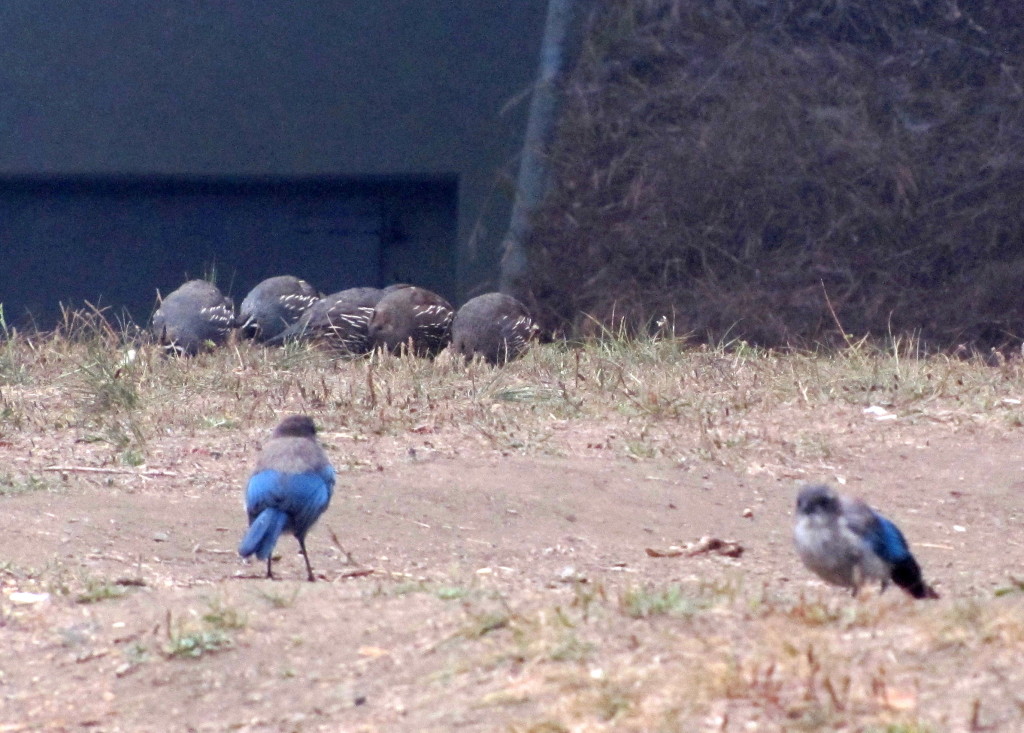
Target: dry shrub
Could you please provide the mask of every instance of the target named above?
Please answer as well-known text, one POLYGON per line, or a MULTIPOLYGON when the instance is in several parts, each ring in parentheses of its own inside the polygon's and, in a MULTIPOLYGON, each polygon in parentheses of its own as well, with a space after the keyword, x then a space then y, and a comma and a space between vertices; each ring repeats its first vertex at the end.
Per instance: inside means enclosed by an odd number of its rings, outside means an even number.
POLYGON ((551 150, 556 178, 531 240, 532 288, 548 325, 569 328, 618 321, 642 330, 665 314, 675 319, 676 330, 712 340, 739 336, 768 346, 834 339, 837 317, 847 332, 880 334, 912 332, 935 346, 969 342, 985 347, 1018 342, 1024 333, 1024 206, 1024 145, 1022 63, 1024 59, 1024 5, 973 0, 783 0, 603 0, 590 20, 580 61, 567 82, 565 113, 551 150))

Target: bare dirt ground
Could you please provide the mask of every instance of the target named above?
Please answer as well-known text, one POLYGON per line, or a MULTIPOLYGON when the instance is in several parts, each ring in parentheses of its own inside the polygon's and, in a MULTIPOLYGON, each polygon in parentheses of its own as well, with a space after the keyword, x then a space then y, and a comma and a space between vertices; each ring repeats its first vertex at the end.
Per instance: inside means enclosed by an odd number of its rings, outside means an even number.
POLYGON ((145 466, 114 464, 67 427, 11 431, 0 443, 6 490, 0 497, 0 730, 235 730, 472 731, 681 730, 1024 730, 1024 694, 1020 690, 1024 616, 1013 574, 1024 574, 1024 448, 1019 427, 936 418, 876 420, 857 405, 801 406, 795 403, 759 425, 766 441, 779 426, 800 424, 828 436, 826 447, 775 462, 762 450, 725 461, 699 455, 638 457, 624 445, 623 419, 546 419, 543 446, 496 447, 485 432, 430 424, 373 436, 346 429, 343 414, 318 411, 323 440, 340 474, 333 503, 308 538, 317 583, 307 583, 294 539, 282 538, 273 582, 262 578, 262 564, 243 564, 234 551, 243 530, 242 487, 272 418, 241 427, 177 427, 149 437, 145 466), (896 590, 856 599, 819 583, 801 566, 790 546, 791 507, 798 482, 823 479, 863 496, 899 522, 942 601, 916 603, 896 590), (737 541, 742 555, 650 556, 706 536, 737 541))

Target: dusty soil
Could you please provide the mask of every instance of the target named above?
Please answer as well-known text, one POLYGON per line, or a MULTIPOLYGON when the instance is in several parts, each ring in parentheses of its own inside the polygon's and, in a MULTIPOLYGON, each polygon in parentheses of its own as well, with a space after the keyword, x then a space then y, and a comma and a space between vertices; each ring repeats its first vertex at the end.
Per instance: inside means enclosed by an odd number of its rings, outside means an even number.
MULTIPOLYGON (((307 584, 295 541, 282 539, 276 581, 263 580, 261 564, 244 564, 234 552, 244 526, 241 489, 264 433, 220 428, 154 438, 146 467, 97 466, 91 446, 62 440, 60 434, 15 436, 0 443, 0 458, 8 476, 45 476, 47 485, 1 495, 0 730, 563 730, 620 729, 614 710, 593 713, 563 704, 585 682, 551 684, 554 670, 579 669, 581 680, 601 681, 626 659, 654 665, 673 653, 670 641, 696 635, 686 618, 631 618, 608 611, 624 588, 709 584, 782 598, 817 597, 832 608, 881 603, 902 619, 923 609, 896 591, 856 600, 820 584, 801 567, 790 547, 791 506, 797 482, 813 478, 843 483, 896 518, 943 598, 930 609, 988 597, 1024 567, 1024 450, 1018 432, 931 422, 874 421, 852 406, 826 415, 793 414, 789 419, 844 421, 825 458, 802 465, 750 465, 629 459, 615 449, 615 431, 600 424, 554 426, 551 455, 497 451, 462 434, 425 432, 369 439, 323 429, 323 439, 340 473, 334 501, 307 541, 319 582, 307 584), (590 603, 600 647, 577 655, 533 652, 531 629, 543 639, 552 614, 573 616, 565 624, 586 633, 590 603), (646 553, 708 536, 737 540, 745 549, 739 559, 714 555, 651 557, 646 553), (173 652, 173 641, 191 633, 196 657, 173 652)), ((1021 730, 1021 710, 1006 702, 1006 691, 980 683, 949 703, 951 663, 932 671, 920 660, 904 673, 916 691, 912 712, 942 730, 965 730, 990 714, 992 730, 1021 730)), ((650 729, 727 729, 749 703, 725 699, 688 725, 651 724, 650 729)), ((786 729, 785 713, 764 708, 753 718, 755 730, 786 729)))

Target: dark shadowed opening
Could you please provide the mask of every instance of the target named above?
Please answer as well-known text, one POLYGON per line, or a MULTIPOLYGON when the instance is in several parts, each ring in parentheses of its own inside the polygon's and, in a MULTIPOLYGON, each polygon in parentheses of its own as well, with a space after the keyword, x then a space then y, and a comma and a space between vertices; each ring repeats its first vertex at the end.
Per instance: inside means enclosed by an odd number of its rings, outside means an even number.
POLYGON ((0 180, 0 246, 5 264, 0 294, 7 323, 51 328, 60 316, 60 304, 77 308, 86 301, 145 323, 153 309, 158 290, 165 295, 187 279, 207 276, 238 302, 259 280, 282 273, 303 277, 325 293, 356 286, 380 286, 399 281, 413 282, 451 297, 455 288, 458 182, 454 176, 392 179, 278 178, 21 178, 0 180))

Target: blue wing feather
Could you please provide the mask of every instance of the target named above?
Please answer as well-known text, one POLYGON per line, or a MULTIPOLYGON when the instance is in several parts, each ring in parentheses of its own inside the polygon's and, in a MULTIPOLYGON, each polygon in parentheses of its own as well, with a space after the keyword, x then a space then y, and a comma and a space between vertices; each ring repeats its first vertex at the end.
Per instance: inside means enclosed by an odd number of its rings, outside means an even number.
POLYGON ((257 516, 269 506, 289 514, 306 516, 311 513, 318 517, 330 504, 334 486, 334 469, 328 466, 320 470, 303 473, 284 473, 267 468, 252 475, 246 488, 246 509, 249 513, 250 518, 257 516))
POLYGON ((266 508, 274 503, 274 496, 281 491, 279 487, 281 476, 277 471, 265 470, 252 475, 247 485, 245 498, 247 512, 249 516, 250 522, 266 508))
POLYGON ((255 554, 261 559, 269 558, 281 533, 289 532, 301 537, 310 529, 329 504, 333 492, 334 472, 329 465, 317 471, 297 474, 284 473, 270 469, 259 471, 250 478, 246 491, 246 505, 250 527, 239 548, 240 554, 244 556, 255 554))
POLYGON ((895 564, 905 561, 911 554, 903 534, 894 523, 875 512, 875 516, 878 521, 870 535, 866 537, 875 553, 882 559, 891 564, 895 564))

